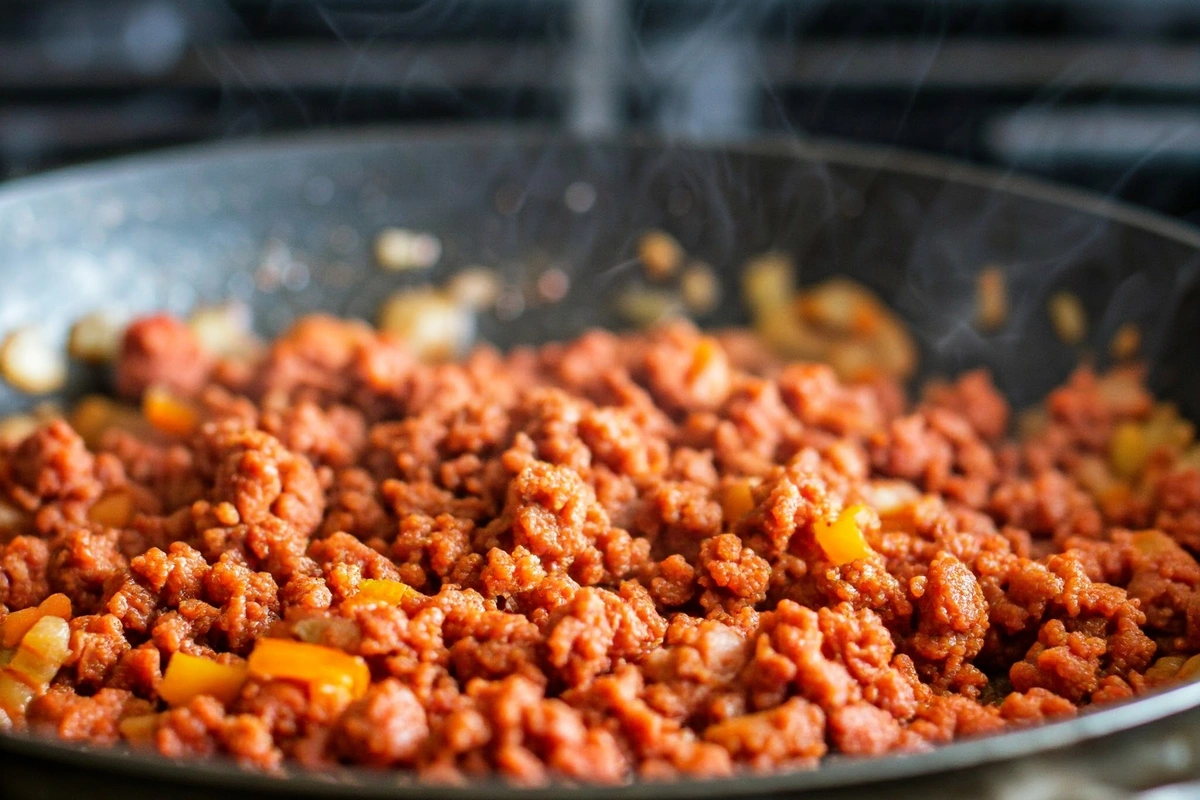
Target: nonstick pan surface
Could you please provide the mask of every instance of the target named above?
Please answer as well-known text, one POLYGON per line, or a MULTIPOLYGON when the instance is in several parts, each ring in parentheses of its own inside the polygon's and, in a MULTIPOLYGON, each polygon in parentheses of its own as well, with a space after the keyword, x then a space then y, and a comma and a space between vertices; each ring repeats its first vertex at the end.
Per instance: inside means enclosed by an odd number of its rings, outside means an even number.
MULTIPOLYGON (((1200 231, 1096 196, 933 159, 842 144, 769 141, 723 148, 633 140, 582 142, 531 132, 434 131, 319 135, 241 145, 209 146, 71 170, 10 184, 0 192, 0 332, 35 323, 59 343, 75 318, 100 308, 127 314, 239 299, 251 306, 259 333, 276 334, 298 314, 319 310, 371 319, 384 296, 406 285, 443 280, 465 266, 486 263, 521 288, 552 266, 571 276, 566 299, 480 319, 479 336, 501 346, 568 338, 591 326, 620 326, 611 298, 638 280, 632 254, 641 232, 664 228, 721 275, 727 302, 699 323, 715 327, 747 321, 737 300, 739 267, 752 255, 775 250, 795 258, 802 283, 844 273, 874 288, 906 318, 922 346, 922 378, 987 365, 1015 407, 1035 402, 1085 358, 1103 366, 1108 340, 1122 322, 1139 324, 1155 390, 1200 418, 1200 231), (433 270, 417 275, 382 271, 372 263, 373 238, 390 225, 434 233, 444 252, 433 270), (990 264, 1004 267, 1010 279, 1010 321, 1000 333, 983 337, 973 326, 976 274, 990 264), (1055 338, 1044 308, 1050 295, 1064 288, 1081 296, 1091 321, 1086 342, 1071 348, 1055 338)), ((571 788, 578 797, 859 796, 886 790, 900 798, 944 791, 987 793, 1053 781, 1077 794, 1093 784, 1123 791, 1200 775, 1200 738, 1190 734, 1200 720, 1199 683, 1045 726, 956 744, 924 754, 862 761, 831 759, 817 771, 719 781, 636 784, 619 790, 571 788)), ((421 787, 393 774, 353 770, 275 778, 244 772, 225 762, 193 764, 0 735, 0 794, 8 798, 198 796, 470 797, 481 790, 421 787)), ((75 367, 66 395, 97 387, 102 375, 75 367)), ((2 387, 0 416, 40 402, 2 387)), ((564 796, 564 787, 533 791, 487 786, 489 796, 564 796)))

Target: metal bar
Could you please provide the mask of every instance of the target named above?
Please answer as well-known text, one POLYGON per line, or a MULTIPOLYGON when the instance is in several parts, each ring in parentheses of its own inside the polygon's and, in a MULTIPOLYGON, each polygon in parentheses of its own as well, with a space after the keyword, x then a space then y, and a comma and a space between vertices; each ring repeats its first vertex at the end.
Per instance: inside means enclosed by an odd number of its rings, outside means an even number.
POLYGON ((1087 108, 1029 109, 996 115, 983 126, 982 140, 992 153, 1004 161, 1027 163, 1050 160, 1061 162, 1065 159, 1089 162, 1102 158, 1111 161, 1181 159, 1193 160, 1200 156, 1200 112, 1174 107, 1155 107, 1135 109, 1087 108))
POLYGON ((75 70, 50 62, 37 46, 0 41, 0 88, 26 89, 160 86, 177 88, 314 89, 430 88, 434 89, 534 87, 559 88, 567 84, 563 67, 567 56, 564 47, 539 43, 449 43, 348 47, 344 43, 302 42, 262 43, 241 42, 193 46, 170 70, 156 74, 143 74, 113 66, 101 69, 75 70))
POLYGON ((774 85, 815 86, 828 89, 851 88, 911 88, 915 86, 938 88, 1091 89, 1127 88, 1194 91, 1200 88, 1200 49, 1194 45, 1135 42, 1049 42, 1041 43, 956 39, 942 42, 809 42, 764 47, 760 52, 765 80, 774 85))
MULTIPOLYGON (((549 89, 586 89, 606 98, 614 87, 653 87, 665 79, 653 59, 640 63, 616 54, 617 69, 602 65, 597 55, 595 73, 583 66, 592 63, 563 44, 529 43, 449 43, 398 45, 373 45, 355 50, 341 43, 235 43, 194 47, 169 71, 151 76, 113 67, 79 71, 49 62, 37 46, 0 41, 0 89, 30 89, 161 86, 193 88, 236 87, 266 89, 287 85, 291 89, 522 87, 549 89)), ((1097 89, 1128 89, 1200 92, 1200 46, 1135 42, 1067 42, 1039 43, 957 39, 943 42, 805 42, 758 45, 748 56, 757 61, 757 79, 771 86, 818 87, 831 90, 892 88, 1097 89)))
POLYGON ((573 59, 567 117, 569 128, 580 135, 600 135, 615 132, 621 125, 623 114, 624 68, 629 37, 629 16, 625 0, 575 0, 573 7, 573 59))

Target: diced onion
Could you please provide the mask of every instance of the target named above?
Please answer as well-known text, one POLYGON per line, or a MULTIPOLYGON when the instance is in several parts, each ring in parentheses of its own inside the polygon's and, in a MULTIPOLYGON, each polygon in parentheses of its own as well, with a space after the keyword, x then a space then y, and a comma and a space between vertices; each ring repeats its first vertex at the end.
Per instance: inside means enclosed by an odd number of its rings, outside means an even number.
POLYGON ((677 240, 669 234, 660 230, 654 230, 643 235, 638 244, 638 257, 642 264, 648 277, 654 280, 665 280, 677 271, 685 256, 684 250, 677 240))
POLYGON ((68 354, 73 358, 90 363, 101 364, 113 361, 117 356, 125 326, 112 314, 105 312, 94 312, 78 319, 70 330, 68 341, 68 354))
POLYGON ((411 350, 420 358, 427 361, 439 361, 451 358, 465 350, 474 336, 474 317, 470 309, 456 302, 445 293, 426 288, 402 291, 391 296, 382 306, 379 315, 379 328, 404 340, 411 350))
POLYGON ((18 390, 32 394, 42 394, 52 392, 62 388, 67 379, 67 364, 63 355, 50 346, 36 328, 25 327, 12 332, 0 345, 0 376, 18 390))
POLYGON ((380 232, 375 241, 375 252, 376 260, 382 268, 393 271, 422 270, 430 268, 440 259, 442 252, 442 242, 431 233, 414 231, 398 228, 387 228, 380 232))
POLYGON ((1061 291, 1056 293, 1050 298, 1048 309, 1053 327, 1059 339, 1069 345, 1075 345, 1082 341, 1086 333, 1087 321, 1086 312, 1081 301, 1077 296, 1069 292, 1061 291))
POLYGON ((468 308, 479 311, 494 305, 499 295, 501 286, 500 279, 495 270, 485 267, 470 267, 457 272, 447 283, 446 290, 450 297, 459 304, 468 308))
POLYGON ((687 267, 680 277, 680 294, 684 304, 689 312, 700 315, 708 313, 718 307, 721 299, 721 284, 712 268, 705 264, 697 262, 687 267))
POLYGON ((1008 316, 1008 295, 1006 277, 1003 269, 997 266, 990 266, 981 270, 977 278, 977 291, 976 324, 983 332, 994 332, 1004 325, 1008 316))
POLYGON ((14 611, 7 615, 0 627, 0 646, 7 648, 16 648, 23 638, 40 619, 47 616, 53 616, 69 621, 72 616, 72 607, 70 599, 65 594, 55 593, 46 598, 38 606, 14 611))
POLYGON ((12 720, 22 717, 30 701, 45 692, 50 683, 70 654, 70 629, 67 621, 57 616, 42 616, 22 638, 16 652, 0 673, 0 709, 12 720))

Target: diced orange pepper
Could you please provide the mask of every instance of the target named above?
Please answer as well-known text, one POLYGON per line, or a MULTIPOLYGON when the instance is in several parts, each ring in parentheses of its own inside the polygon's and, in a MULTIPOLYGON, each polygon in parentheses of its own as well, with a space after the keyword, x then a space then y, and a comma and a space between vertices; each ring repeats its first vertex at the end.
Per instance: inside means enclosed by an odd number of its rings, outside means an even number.
POLYGON ((292 640, 268 638, 258 641, 248 660, 250 674, 259 678, 292 680, 309 684, 311 695, 332 690, 327 687, 339 687, 345 690, 353 700, 365 695, 370 683, 370 670, 363 659, 329 647, 292 640))
POLYGON ((222 664, 210 659, 177 651, 172 657, 158 689, 159 696, 173 707, 184 705, 198 695, 211 695, 226 705, 236 699, 248 676, 247 665, 239 663, 222 664))
POLYGON ((188 436, 198 424, 198 416, 194 407, 186 401, 176 397, 168 390, 158 386, 147 389, 142 404, 143 416, 157 429, 172 436, 188 436))
POLYGON ((720 499, 724 521, 730 523, 739 520, 753 509, 755 505, 751 485, 747 480, 740 480, 726 485, 721 492, 720 499))
POLYGON ((9 613, 5 618, 0 629, 0 646, 11 648, 16 647, 22 637, 42 615, 37 607, 31 607, 9 613))
POLYGON ((854 505, 843 510, 832 523, 820 519, 814 525, 815 538, 830 560, 840 566, 868 556, 873 552, 867 542, 857 520, 858 514, 866 509, 864 505, 854 505))
POLYGON ((357 597, 398 605, 406 599, 423 597, 420 592, 400 581, 385 579, 363 579, 358 585, 358 592, 357 597))
POLYGON ((102 496, 88 511, 88 519, 103 526, 113 528, 122 528, 128 525, 133 515, 134 506, 132 494, 127 491, 119 491, 102 496))
POLYGON ((10 613, 0 626, 0 646, 7 648, 16 648, 26 633, 43 617, 52 615, 69 621, 72 616, 71 601, 65 594, 57 593, 46 598, 39 606, 24 609, 10 613))
POLYGON ((153 739, 160 722, 160 714, 145 714, 125 718, 118 723, 118 729, 122 736, 128 741, 135 744, 147 744, 153 739))
POLYGON ((723 351, 717 340, 709 336, 699 337, 693 348, 692 360, 687 373, 688 380, 694 380, 702 374, 714 360, 723 357, 723 351))
POLYGON ((64 594, 58 592, 47 597, 38 607, 44 614, 59 617, 69 621, 72 616, 72 605, 70 599, 64 594))

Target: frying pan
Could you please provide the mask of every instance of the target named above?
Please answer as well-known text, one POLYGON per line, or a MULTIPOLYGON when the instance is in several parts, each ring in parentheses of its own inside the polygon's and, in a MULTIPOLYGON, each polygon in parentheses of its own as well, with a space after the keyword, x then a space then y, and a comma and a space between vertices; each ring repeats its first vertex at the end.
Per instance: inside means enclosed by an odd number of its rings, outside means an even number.
MULTIPOLYGON (((1200 411, 1200 231, 1104 198, 939 160, 845 144, 773 140, 720 148, 634 139, 583 142, 537 132, 472 129, 314 135, 252 144, 210 146, 74 169, 9 184, 0 194, 0 332, 34 322, 56 343, 79 316, 100 309, 127 314, 239 299, 251 306, 259 333, 275 335, 298 314, 318 310, 371 319, 384 296, 406 285, 441 281, 471 263, 493 266, 518 293, 549 267, 568 273, 571 290, 560 303, 509 303, 507 314, 480 318, 478 336, 503 346, 571 337, 591 326, 621 326, 611 299, 640 280, 631 254, 645 229, 663 228, 719 273, 727 301, 699 323, 715 326, 747 322, 738 300, 738 268, 750 256, 774 250, 795 258, 802 283, 844 273, 872 287, 907 319, 922 349, 922 378, 985 365, 1017 408, 1040 398, 1084 358, 1103 366, 1108 339, 1122 322, 1139 324, 1153 388, 1197 419, 1200 411), (421 275, 384 272, 371 263, 372 239, 389 225, 432 232, 444 245, 440 262, 421 275), (984 337, 972 325, 975 275, 988 265, 1001 265, 1009 276, 1010 320, 1002 332, 984 337), (1044 308, 1052 293, 1066 289, 1080 296, 1090 317, 1087 341, 1073 348, 1057 340, 1044 308)), ((816 771, 705 782, 638 783, 621 789, 571 788, 576 797, 895 796, 1080 796, 1101 786, 1108 797, 1200 775, 1200 682, 1086 713, 1076 719, 947 746, 928 753, 868 760, 831 758, 816 771)), ((228 762, 187 763, 16 736, 0 736, 0 795, 11 798, 100 797, 471 797, 482 790, 417 786, 401 775, 352 769, 271 777, 242 771, 228 762)), ((64 395, 96 388, 102 374, 74 365, 64 395)), ((564 787, 525 791, 489 784, 489 797, 562 797, 564 787)), ((36 400, 0 387, 0 415, 31 406, 36 400)))

